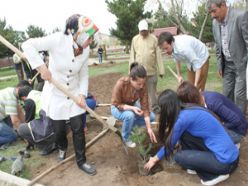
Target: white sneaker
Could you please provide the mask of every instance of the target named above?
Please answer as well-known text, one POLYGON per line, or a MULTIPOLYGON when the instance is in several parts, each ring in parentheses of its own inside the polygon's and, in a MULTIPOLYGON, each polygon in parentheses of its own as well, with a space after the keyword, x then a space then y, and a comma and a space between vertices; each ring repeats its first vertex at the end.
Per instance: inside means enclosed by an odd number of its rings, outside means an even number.
POLYGON ((240 143, 238 143, 236 144, 235 145, 239 150, 240 148, 240 143))
POLYGON ((208 186, 212 186, 217 184, 229 178, 229 174, 225 174, 227 175, 221 175, 211 180, 205 181, 201 180, 201 183, 204 185, 208 186))
POLYGON ((195 170, 188 169, 186 170, 188 174, 195 175, 197 174, 195 170))
POLYGON ((125 142, 126 146, 130 148, 135 148, 136 147, 136 143, 135 143, 130 140, 129 140, 125 142))

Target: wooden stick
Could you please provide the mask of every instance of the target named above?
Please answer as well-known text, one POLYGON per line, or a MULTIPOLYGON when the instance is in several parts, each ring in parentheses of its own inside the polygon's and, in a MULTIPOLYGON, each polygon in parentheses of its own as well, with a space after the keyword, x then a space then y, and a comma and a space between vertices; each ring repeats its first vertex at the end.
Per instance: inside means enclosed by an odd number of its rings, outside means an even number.
MULTIPOLYGON (((70 98, 76 103, 78 102, 78 98, 75 96, 70 92, 69 92, 67 88, 59 83, 53 79, 51 81, 52 84, 66 95, 70 98)), ((85 108, 87 112, 91 114, 93 116, 99 121, 106 127, 110 128, 112 131, 117 132, 118 130, 118 129, 112 126, 107 124, 102 118, 91 109, 87 106, 85 107, 87 108, 85 108)))
MULTIPOLYGON (((75 157, 75 154, 72 154, 72 155, 55 165, 48 169, 32 180, 31 181, 28 185, 29 186, 33 185, 34 184, 39 180, 49 173, 56 169, 57 168, 61 165, 62 165, 71 160, 75 157)), ((96 136, 86 144, 86 148, 88 148, 93 144, 99 139, 103 136, 108 132, 109 128, 107 128, 102 131, 96 136)))
POLYGON ((167 66, 167 67, 169 70, 178 81, 178 75, 169 67, 171 66, 167 66))
POLYGON ((27 62, 27 60, 23 53, 21 51, 8 41, 2 36, 0 34, 0 42, 1 42, 7 47, 14 52, 20 57, 27 62))
POLYGON ((111 104, 105 103, 100 103, 96 105, 98 106, 97 107, 110 106, 111 106, 111 104))

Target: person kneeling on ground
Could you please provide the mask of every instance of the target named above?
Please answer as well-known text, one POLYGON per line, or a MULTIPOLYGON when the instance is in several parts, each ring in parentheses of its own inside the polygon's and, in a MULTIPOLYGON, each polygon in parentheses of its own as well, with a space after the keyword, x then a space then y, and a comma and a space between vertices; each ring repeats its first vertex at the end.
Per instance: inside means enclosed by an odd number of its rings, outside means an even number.
POLYGON ((175 91, 167 89, 160 94, 159 99, 159 105, 161 109, 159 124, 159 139, 164 145, 153 158, 152 156, 144 168, 149 170, 160 160, 165 156, 172 156, 175 145, 180 141, 182 148, 174 154, 174 160, 184 169, 188 169, 187 173, 196 174, 200 177, 202 185, 214 185, 227 179, 232 172, 237 168, 239 160, 239 151, 221 124, 209 111, 202 107, 194 106, 182 109, 180 101, 175 91))
POLYGON ((230 99, 219 93, 215 92, 205 91, 200 94, 200 93, 194 85, 189 82, 184 81, 179 87, 178 86, 177 93, 181 101, 185 103, 196 104, 204 106, 218 116, 220 120, 223 124, 227 132, 230 136, 233 141, 233 142, 239 146, 241 140, 246 134, 248 126, 248 123, 246 119, 244 114, 241 111, 230 99))
POLYGON ((18 132, 21 137, 28 141, 28 146, 32 146, 36 145, 40 151, 40 155, 47 155, 53 152, 57 148, 55 143, 55 139, 54 132, 51 122, 47 116, 46 115, 45 111, 41 109, 41 93, 40 91, 32 90, 32 88, 28 86, 24 87, 19 90, 20 99, 24 100, 25 120, 26 123, 21 124, 18 129, 18 132))
POLYGON ((19 89, 27 84, 29 84, 28 82, 23 80, 19 82, 16 86, 17 87, 10 87, 0 90, 0 146, 10 143, 16 140, 17 139, 17 135, 15 131, 24 120, 24 114, 22 110, 21 105, 19 105, 19 89))
POLYGON ((134 148, 137 145, 128 138, 132 130, 135 125, 142 126, 146 125, 147 131, 149 135, 152 142, 157 142, 156 138, 151 127, 151 121, 155 121, 155 114, 149 111, 148 94, 146 83, 147 74, 145 68, 141 65, 137 63, 132 63, 130 67, 130 73, 128 77, 121 77, 117 82, 113 89, 111 101, 112 106, 111 107, 111 112, 114 117, 119 120, 123 121, 122 130, 122 137, 128 147, 134 148))

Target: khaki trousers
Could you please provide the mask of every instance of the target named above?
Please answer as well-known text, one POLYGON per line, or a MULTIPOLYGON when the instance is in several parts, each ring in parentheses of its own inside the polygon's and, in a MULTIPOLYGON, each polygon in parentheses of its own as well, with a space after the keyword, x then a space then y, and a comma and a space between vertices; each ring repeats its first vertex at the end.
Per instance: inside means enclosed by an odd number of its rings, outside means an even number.
MULTIPOLYGON (((198 90, 204 91, 205 89, 205 87, 208 75, 209 64, 209 60, 207 60, 204 64, 199 70, 200 70, 200 77, 198 82, 196 82, 196 86, 198 90)), ((195 83, 195 76, 196 72, 188 70, 187 71, 188 81, 194 85, 195 83)))

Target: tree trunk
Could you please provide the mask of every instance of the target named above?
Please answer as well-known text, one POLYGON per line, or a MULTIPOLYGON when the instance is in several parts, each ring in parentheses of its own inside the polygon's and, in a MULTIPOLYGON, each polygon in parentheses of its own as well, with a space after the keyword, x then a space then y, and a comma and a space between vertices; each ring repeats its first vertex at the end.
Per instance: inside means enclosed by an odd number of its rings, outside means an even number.
MULTIPOLYGON (((174 1, 176 0, 171 0, 172 10, 175 17, 177 23, 180 29, 183 33, 187 33, 187 32, 182 23, 180 19, 178 14, 177 14, 175 10, 177 10, 175 6, 175 5, 174 1)), ((182 10, 182 7, 181 8, 182 10)))
POLYGON ((201 40, 202 38, 202 37, 206 23, 208 18, 209 13, 207 10, 206 15, 204 19, 203 23, 201 27, 200 33, 198 39, 201 40))

